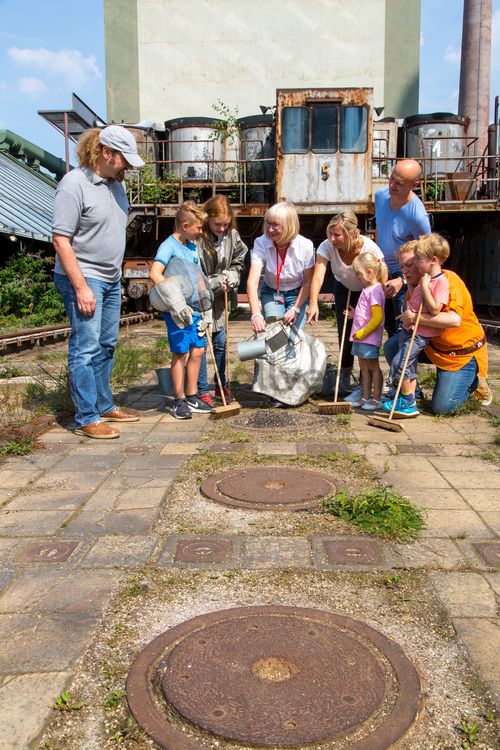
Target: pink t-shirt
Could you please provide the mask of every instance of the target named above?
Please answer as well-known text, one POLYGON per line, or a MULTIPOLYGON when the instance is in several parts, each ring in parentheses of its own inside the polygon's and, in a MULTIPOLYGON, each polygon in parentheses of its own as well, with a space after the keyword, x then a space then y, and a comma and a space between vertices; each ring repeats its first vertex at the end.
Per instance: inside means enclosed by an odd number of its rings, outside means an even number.
MULTIPOLYGON (((372 316, 371 307, 376 305, 380 306, 384 311, 385 299, 384 289, 381 284, 377 284, 362 289, 358 302, 355 309, 350 340, 355 341, 359 340, 354 338, 354 334, 368 323, 372 316)), ((383 335, 383 319, 380 326, 366 337, 358 341, 360 342, 370 344, 380 347, 383 335)))
MULTIPOLYGON (((429 281, 429 288, 432 296, 438 304, 447 305, 450 297, 450 286, 445 274, 441 272, 429 281)), ((417 313, 423 298, 422 289, 420 282, 413 291, 410 297, 408 305, 413 312, 417 313)), ((428 337, 434 337, 438 336, 442 333, 441 329, 432 328, 421 324, 418 327, 417 334, 428 337)), ((424 303, 423 308, 423 312, 428 312, 424 303)), ((405 326, 406 330, 410 329, 405 326)))

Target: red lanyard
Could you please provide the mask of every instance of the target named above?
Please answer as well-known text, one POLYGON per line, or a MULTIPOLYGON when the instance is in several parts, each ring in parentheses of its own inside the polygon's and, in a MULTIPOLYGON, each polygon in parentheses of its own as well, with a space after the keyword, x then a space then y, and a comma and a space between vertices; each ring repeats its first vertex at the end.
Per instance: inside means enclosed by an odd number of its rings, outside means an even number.
POLYGON ((291 243, 289 242, 284 249, 284 253, 281 260, 281 264, 279 264, 279 259, 280 257, 277 244, 273 242, 276 252, 276 289, 279 293, 280 285, 280 278, 283 267, 286 259, 286 255, 291 243))

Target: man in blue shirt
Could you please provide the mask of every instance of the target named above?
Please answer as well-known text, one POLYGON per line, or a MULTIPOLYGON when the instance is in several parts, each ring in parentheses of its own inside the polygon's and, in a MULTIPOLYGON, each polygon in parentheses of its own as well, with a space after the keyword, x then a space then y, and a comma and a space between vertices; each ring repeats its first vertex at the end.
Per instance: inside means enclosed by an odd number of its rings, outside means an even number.
POLYGON ((412 190, 418 185, 421 174, 421 168, 418 162, 412 159, 405 159, 397 162, 389 178, 389 186, 378 191, 375 196, 375 210, 377 229, 377 243, 384 254, 384 258, 389 270, 390 277, 385 286, 386 297, 385 314, 385 327, 390 338, 400 327, 400 322, 395 317, 401 314, 407 289, 403 279, 396 254, 400 247, 407 242, 431 231, 429 217, 421 200, 412 190))

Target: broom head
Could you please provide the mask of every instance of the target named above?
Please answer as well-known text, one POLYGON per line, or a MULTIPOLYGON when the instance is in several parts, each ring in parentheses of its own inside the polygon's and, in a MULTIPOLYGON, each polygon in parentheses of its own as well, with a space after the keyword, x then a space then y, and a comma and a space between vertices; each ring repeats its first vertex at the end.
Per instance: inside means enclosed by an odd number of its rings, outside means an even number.
POLYGON ((388 418, 376 417, 371 417, 366 421, 371 425, 386 430, 395 432, 399 432, 403 431, 402 426, 396 423, 392 420, 388 418))
POLYGON ((240 404, 237 402, 233 402, 224 406, 220 406, 214 407, 210 413, 210 419, 222 419, 231 417, 236 415, 240 412, 241 408, 240 404))
POLYGON ((318 414, 350 414, 354 411, 351 403, 346 401, 342 402, 315 401, 314 404, 318 414))

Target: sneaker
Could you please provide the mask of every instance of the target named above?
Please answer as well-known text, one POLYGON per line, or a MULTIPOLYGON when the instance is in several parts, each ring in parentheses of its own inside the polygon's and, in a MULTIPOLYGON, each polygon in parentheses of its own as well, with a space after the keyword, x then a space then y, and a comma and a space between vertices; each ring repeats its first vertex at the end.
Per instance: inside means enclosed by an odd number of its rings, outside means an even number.
POLYGON ((382 393, 380 401, 381 403, 382 404, 389 401, 393 402, 395 395, 395 389, 392 385, 385 393, 382 393))
POLYGON ((188 419, 192 418, 191 410, 186 399, 176 399, 173 404, 172 411, 172 415, 177 419, 188 419))
POLYGON ((199 395, 199 399, 208 405, 208 406, 213 407, 215 406, 215 403, 210 393, 207 392, 199 395))
POLYGON ((193 413, 207 414, 212 411, 212 407, 209 405, 196 394, 191 396, 187 396, 186 400, 189 411, 193 413))
POLYGON ((362 385, 357 385, 352 391, 350 395, 346 396, 344 400, 352 404, 353 407, 362 406, 362 385))
POLYGON ((481 376, 478 376, 478 385, 477 389, 473 393, 474 398, 478 400, 480 404, 484 406, 488 406, 492 403, 493 395, 491 390, 485 378, 481 376))
POLYGON ((363 403, 361 407, 361 409, 365 410, 366 411, 374 411, 380 408, 380 402, 375 399, 369 399, 367 400, 363 399, 363 403))
MULTIPOLYGON (((223 386, 223 391, 225 399, 227 404, 232 403, 233 399, 229 390, 226 386, 223 386)), ((214 393, 215 397, 215 398, 222 401, 221 391, 217 386, 214 393)))
MULTIPOLYGON (((417 417, 420 413, 413 396, 411 400, 404 399, 406 398, 400 396, 397 401, 393 414, 394 417, 399 418, 410 418, 417 417)), ((392 400, 382 404, 382 409, 390 414, 394 401, 392 400)))

